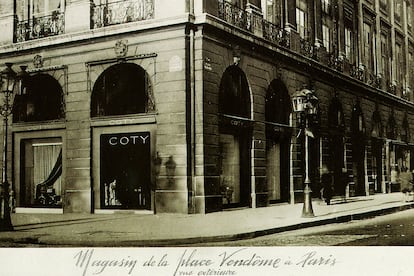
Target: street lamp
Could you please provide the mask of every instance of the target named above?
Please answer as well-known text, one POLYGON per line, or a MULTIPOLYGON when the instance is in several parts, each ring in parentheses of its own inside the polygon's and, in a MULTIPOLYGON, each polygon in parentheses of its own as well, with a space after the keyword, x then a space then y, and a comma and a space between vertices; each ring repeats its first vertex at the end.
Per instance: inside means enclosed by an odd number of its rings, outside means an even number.
MULTIPOLYGON (((2 182, 0 185, 0 231, 13 231, 13 226, 11 222, 9 199, 10 198, 9 185, 7 177, 7 149, 8 127, 8 117, 12 112, 14 94, 13 94, 15 85, 18 79, 23 81, 28 74, 26 71, 26 66, 21 66, 22 71, 16 74, 12 68, 13 63, 6 63, 6 68, 0 72, 1 82, 1 90, 3 102, 0 106, 0 115, 4 117, 3 126, 4 130, 3 135, 3 155, 2 182)), ((20 85, 18 93, 20 93, 25 89, 20 85)))
POLYGON ((309 176, 309 136, 313 137, 313 136, 309 129, 309 119, 312 115, 316 115, 317 111, 317 107, 319 100, 314 94, 314 92, 304 87, 302 90, 296 92, 292 97, 293 109, 294 112, 300 115, 304 114, 303 115, 305 119, 304 131, 305 139, 305 178, 304 199, 304 203, 302 213, 302 217, 314 217, 314 214, 312 206, 311 191, 312 193, 310 186, 311 182, 309 176))

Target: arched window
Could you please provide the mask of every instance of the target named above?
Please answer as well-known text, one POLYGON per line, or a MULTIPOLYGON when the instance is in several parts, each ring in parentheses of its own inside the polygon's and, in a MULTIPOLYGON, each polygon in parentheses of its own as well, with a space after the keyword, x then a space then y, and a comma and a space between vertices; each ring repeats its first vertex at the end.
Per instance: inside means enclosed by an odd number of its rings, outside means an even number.
POLYGON ((248 206, 250 203, 250 174, 251 170, 250 165, 251 137, 250 102, 250 93, 247 79, 243 71, 234 65, 227 68, 222 77, 219 93, 219 105, 218 109, 220 114, 219 133, 219 152, 218 165, 222 202, 224 206, 248 206))
POLYGON ((290 143, 291 129, 289 126, 289 118, 292 111, 292 107, 291 100, 285 85, 279 78, 271 82, 266 95, 265 106, 266 134, 266 171, 268 194, 268 200, 273 201, 287 201, 289 198, 289 147, 290 143))
POLYGON ((38 75, 29 76, 24 83, 24 88, 21 95, 16 95, 13 110, 13 122, 28 122, 52 120, 60 119, 64 117, 63 96, 63 91, 58 81, 48 74, 36 74, 38 75))
POLYGON ((222 114, 237 116, 248 118, 250 117, 250 95, 248 83, 245 75, 243 71, 237 66, 234 65, 227 68, 223 75, 222 80, 220 85, 219 102, 219 112, 222 114))
POLYGON ((149 112, 154 110, 154 105, 150 82, 146 72, 142 67, 132 63, 121 63, 112 66, 105 70, 99 77, 95 83, 92 93, 91 106, 91 117, 134 114, 149 112))

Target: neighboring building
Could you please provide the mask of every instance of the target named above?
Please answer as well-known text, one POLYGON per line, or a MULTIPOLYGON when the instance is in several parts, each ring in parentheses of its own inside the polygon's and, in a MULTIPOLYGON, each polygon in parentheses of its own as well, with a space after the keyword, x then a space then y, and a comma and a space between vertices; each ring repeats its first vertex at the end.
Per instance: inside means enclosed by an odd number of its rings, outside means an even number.
POLYGON ((361 196, 398 190, 395 167, 414 169, 414 145, 410 127, 414 120, 413 90, 414 86, 413 57, 414 52, 413 3, 407 0, 288 0, 124 0, 15 0, 0 2, 0 64, 11 61, 16 72, 21 65, 27 65, 30 76, 22 81, 20 94, 15 97, 8 142, 9 179, 16 198, 17 212, 111 212, 118 209, 143 210, 152 212, 206 213, 234 207, 261 207, 278 202, 297 202, 302 200, 304 167, 303 136, 298 135, 300 123, 291 107, 291 96, 304 85, 313 90, 319 99, 319 112, 311 126, 315 138, 310 140, 310 167, 313 197, 319 196, 320 168, 326 165, 334 174, 334 195, 361 196), (342 172, 347 172, 346 186, 342 185, 344 177, 342 172))

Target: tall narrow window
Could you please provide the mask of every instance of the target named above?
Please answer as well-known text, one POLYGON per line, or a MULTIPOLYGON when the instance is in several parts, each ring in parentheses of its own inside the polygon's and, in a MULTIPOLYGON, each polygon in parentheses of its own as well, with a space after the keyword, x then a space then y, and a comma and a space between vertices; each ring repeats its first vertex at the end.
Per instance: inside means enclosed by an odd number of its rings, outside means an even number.
POLYGON ((382 68, 382 72, 385 83, 389 84, 390 80, 390 74, 391 70, 390 65, 391 67, 390 60, 389 41, 388 33, 383 32, 382 34, 381 32, 381 54, 382 68))
POLYGON ((394 0, 394 13, 395 21, 401 23, 402 19, 402 8, 403 10, 402 0, 394 0))
POLYGON ((331 52, 331 33, 330 29, 327 25, 323 24, 322 27, 323 42, 323 46, 325 47, 327 52, 331 52))
POLYGON ((307 36, 307 6, 306 1, 302 0, 297 0, 296 3, 296 20, 297 30, 301 38, 306 38, 307 36))
POLYGON ((353 34, 352 29, 347 26, 345 26, 345 56, 348 61, 353 61, 353 34))
POLYGON ((373 37, 372 32, 371 25, 366 22, 364 22, 363 27, 364 51, 364 62, 370 72, 372 72, 374 67, 373 64, 373 37))
POLYGON ((403 48, 402 43, 398 42, 397 41, 395 45, 396 65, 396 78, 398 83, 398 87, 401 88, 404 82, 404 73, 405 75, 404 66, 405 62, 404 61, 404 52, 403 48))

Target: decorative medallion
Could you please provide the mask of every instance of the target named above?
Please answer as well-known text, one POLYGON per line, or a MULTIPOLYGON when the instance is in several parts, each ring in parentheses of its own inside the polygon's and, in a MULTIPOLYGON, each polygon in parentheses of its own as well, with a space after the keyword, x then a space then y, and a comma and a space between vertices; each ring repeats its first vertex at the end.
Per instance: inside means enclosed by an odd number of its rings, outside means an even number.
POLYGON ((43 67, 43 59, 41 55, 35 55, 33 59, 33 64, 35 68, 39 68, 43 67))
POLYGON ((128 47, 127 42, 129 41, 125 40, 120 40, 115 43, 115 48, 114 46, 115 53, 118 58, 122 58, 126 56, 128 51, 128 47))

